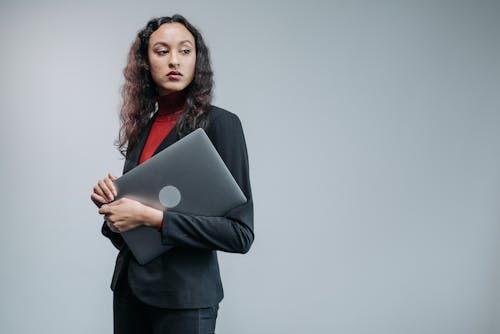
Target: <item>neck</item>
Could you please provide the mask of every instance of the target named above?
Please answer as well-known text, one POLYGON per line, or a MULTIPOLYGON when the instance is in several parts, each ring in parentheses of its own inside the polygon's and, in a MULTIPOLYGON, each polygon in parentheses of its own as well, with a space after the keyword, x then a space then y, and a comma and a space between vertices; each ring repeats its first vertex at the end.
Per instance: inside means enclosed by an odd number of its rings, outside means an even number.
POLYGON ((186 96, 183 90, 177 92, 173 92, 169 94, 157 97, 158 107, 158 112, 163 114, 167 114, 174 113, 183 109, 184 109, 186 102, 186 96))

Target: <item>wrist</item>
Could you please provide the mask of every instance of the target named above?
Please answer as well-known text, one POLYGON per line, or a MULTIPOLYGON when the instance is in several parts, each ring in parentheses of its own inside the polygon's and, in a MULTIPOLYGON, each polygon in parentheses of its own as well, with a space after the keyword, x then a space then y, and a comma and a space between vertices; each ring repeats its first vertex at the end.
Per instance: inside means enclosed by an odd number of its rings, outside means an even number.
POLYGON ((147 206, 145 206, 145 210, 143 212, 143 218, 142 220, 144 225, 149 227, 153 227, 158 229, 161 225, 163 218, 163 211, 147 206))

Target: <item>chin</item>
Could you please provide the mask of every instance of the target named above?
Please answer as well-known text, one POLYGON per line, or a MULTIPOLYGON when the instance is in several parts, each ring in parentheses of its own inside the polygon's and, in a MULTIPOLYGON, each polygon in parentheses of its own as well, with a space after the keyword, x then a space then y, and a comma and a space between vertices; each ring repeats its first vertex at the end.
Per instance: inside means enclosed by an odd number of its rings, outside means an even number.
POLYGON ((177 85, 173 86, 163 87, 164 90, 170 92, 178 92, 183 90, 187 87, 183 85, 177 85))

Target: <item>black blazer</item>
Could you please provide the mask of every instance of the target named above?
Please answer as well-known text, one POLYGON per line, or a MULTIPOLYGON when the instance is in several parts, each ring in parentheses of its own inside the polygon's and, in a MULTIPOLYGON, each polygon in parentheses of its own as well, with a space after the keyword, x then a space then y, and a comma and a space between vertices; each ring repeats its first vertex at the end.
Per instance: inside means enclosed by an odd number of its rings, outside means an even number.
MULTIPOLYGON (((223 300, 223 292, 216 250, 235 253, 247 253, 254 239, 253 224, 253 203, 249 175, 249 165, 245 139, 239 118, 233 113, 211 105, 208 115, 208 124, 205 131, 245 195, 247 199, 246 203, 231 210, 222 217, 212 217, 183 214, 165 210, 161 235, 164 244, 177 246, 145 265, 140 265, 135 259, 120 234, 112 232, 104 221, 102 228, 102 234, 109 238, 115 247, 119 249, 110 289, 115 290, 118 281, 127 269, 130 287, 138 298, 148 304, 159 307, 172 308, 197 308, 213 306, 223 300)), ((136 167, 155 118, 155 114, 142 132, 137 143, 127 155, 123 171, 124 174, 136 167)), ((158 147, 155 154, 180 139, 176 125, 158 147)))

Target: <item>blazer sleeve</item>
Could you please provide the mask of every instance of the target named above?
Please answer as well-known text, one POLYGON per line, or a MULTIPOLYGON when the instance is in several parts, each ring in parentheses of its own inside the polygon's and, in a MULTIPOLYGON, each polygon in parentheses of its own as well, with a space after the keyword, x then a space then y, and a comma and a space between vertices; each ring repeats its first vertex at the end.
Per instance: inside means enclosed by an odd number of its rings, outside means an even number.
POLYGON ((247 202, 230 210, 223 217, 192 215, 163 209, 163 222, 161 232, 162 244, 169 245, 218 250, 235 253, 247 253, 254 239, 253 220, 253 202, 249 176, 249 166, 247 148, 241 123, 238 117, 234 114, 227 112, 212 120, 207 129, 207 134, 236 181, 247 198, 247 202))
POLYGON ((124 243, 124 240, 120 233, 113 232, 108 226, 105 220, 104 221, 101 228, 101 233, 108 238, 109 238, 113 245, 119 250, 120 250, 124 243))

